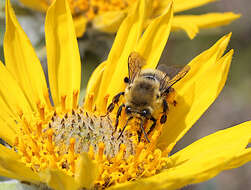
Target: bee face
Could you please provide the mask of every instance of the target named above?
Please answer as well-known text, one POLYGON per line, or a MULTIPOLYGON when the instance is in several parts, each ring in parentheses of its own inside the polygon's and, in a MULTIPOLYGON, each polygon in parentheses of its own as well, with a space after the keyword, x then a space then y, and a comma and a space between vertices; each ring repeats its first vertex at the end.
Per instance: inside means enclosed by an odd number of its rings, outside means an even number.
POLYGON ((151 114, 151 108, 148 108, 140 109, 130 106, 132 105, 128 105, 125 107, 125 111, 128 116, 132 116, 138 118, 144 117, 145 118, 150 118, 151 114))
POLYGON ((154 81, 140 77, 139 77, 131 84, 126 88, 125 92, 125 96, 126 114, 129 115, 137 115, 137 117, 143 117, 150 118, 154 110, 154 103, 156 102, 158 95, 159 97, 158 89, 158 85, 159 84, 154 81))

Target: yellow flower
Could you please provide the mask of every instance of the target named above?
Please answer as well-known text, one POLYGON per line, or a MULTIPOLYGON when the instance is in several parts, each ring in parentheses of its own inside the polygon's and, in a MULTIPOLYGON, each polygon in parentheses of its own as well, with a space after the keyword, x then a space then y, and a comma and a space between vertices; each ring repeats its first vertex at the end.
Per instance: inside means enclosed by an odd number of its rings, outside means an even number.
MULTIPOLYGON (((93 28, 104 32, 113 33, 117 32, 120 25, 127 15, 129 13, 133 10, 133 6, 137 0, 67 0, 70 4, 71 11, 73 15, 75 28, 78 37, 82 36, 86 29, 88 22, 91 23, 93 28)), ((231 12, 219 13, 210 13, 199 15, 187 15, 189 14, 180 15, 179 13, 183 11, 189 10, 193 8, 199 7, 204 5, 216 1, 214 0, 173 0, 174 5, 174 13, 178 13, 178 15, 175 15, 173 21, 172 26, 172 30, 184 30, 188 34, 189 38, 193 39, 199 31, 199 29, 206 28, 210 28, 225 25, 240 17, 240 14, 235 14, 231 12)), ((172 0, 149 0, 148 7, 148 16, 149 20, 153 19, 162 14, 168 7, 168 5, 172 0)), ((47 10, 49 6, 54 0, 20 0, 24 5, 43 12, 47 10)))
MULTIPOLYGON (((141 1, 126 18, 121 25, 110 53, 107 60, 96 69, 89 82, 84 106, 79 105, 78 100, 80 85, 80 60, 75 32, 70 10, 67 1, 56 0, 47 11, 45 26, 49 80, 53 103, 51 103, 45 78, 38 59, 27 37, 18 22, 8 0, 6 4, 6 31, 4 41, 4 49, 6 65, 0 64, 0 121, 1 125, 0 138, 4 139, 8 145, 0 145, 0 175, 38 185, 45 184, 54 190, 103 189, 177 189, 188 184, 201 182, 213 177, 221 171, 241 166, 251 160, 251 149, 246 147, 251 139, 251 122, 246 122, 205 137, 182 150, 170 156, 170 152, 178 140, 185 134, 219 94, 225 83, 233 53, 233 49, 223 55, 230 38, 230 34, 223 37, 210 48, 199 55, 189 63, 190 71, 183 79, 174 86, 176 106, 170 105, 167 122, 164 127, 158 123, 155 130, 149 136, 151 143, 137 140, 136 124, 128 126, 123 136, 117 140, 118 132, 114 132, 114 126, 115 112, 103 117, 106 110, 107 104, 116 93, 124 89, 123 79, 127 74, 127 60, 131 51, 138 51, 147 61, 145 68, 155 68, 158 62, 169 35, 173 16, 173 5, 169 4, 168 9, 150 23, 142 36, 143 29, 146 21, 147 7, 146 1, 141 1)), ((123 111, 120 121, 121 125, 126 122, 126 116, 123 111)))

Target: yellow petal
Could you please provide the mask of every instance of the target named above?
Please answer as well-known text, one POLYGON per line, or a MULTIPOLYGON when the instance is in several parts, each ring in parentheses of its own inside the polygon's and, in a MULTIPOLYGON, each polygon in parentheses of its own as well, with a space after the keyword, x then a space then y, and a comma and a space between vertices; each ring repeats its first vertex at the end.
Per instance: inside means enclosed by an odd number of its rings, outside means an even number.
POLYGON ((45 23, 46 44, 47 50, 48 68, 50 87, 53 99, 55 106, 62 105, 62 108, 68 110, 73 107, 74 99, 74 94, 79 92, 80 88, 81 70, 81 66, 79 53, 78 46, 76 38, 74 26, 69 6, 67 0, 55 0, 52 4, 48 10, 45 23))
POLYGON ((228 129, 222 130, 199 140, 182 150, 170 157, 173 163, 173 168, 169 171, 165 172, 166 181, 175 180, 171 182, 169 188, 174 189, 179 188, 188 184, 194 183, 198 183, 209 179, 217 175, 221 171, 238 167, 250 161, 251 161, 251 155, 250 148, 246 148, 248 144, 251 140, 251 121, 249 121, 228 129), (180 183, 176 183, 179 179, 180 183))
MULTIPOLYGON (((16 132, 16 122, 14 122, 19 120, 19 116, 17 111, 9 107, 9 102, 4 100, 4 96, 3 96, 0 94, 0 133, 0 138, 4 139, 5 141, 11 145, 14 143, 16 132)), ((3 66, 2 62, 0 60, 0 64, 3 66)), ((0 65, 0 69, 1 71, 1 67, 0 65)), ((4 67, 3 67, 4 69, 6 68, 4 67)), ((4 80, 6 80, 5 77, 4 80)), ((1 78, 0 80, 1 82, 1 78)), ((6 90, 5 88, 4 90, 6 90)))
POLYGON ((187 75, 179 82, 174 86, 177 95, 176 96, 177 105, 175 106, 169 105, 170 109, 165 127, 163 127, 162 134, 159 139, 158 146, 162 148, 166 148, 170 151, 176 143, 192 126, 201 116, 214 101, 217 97, 222 89, 225 83, 227 76, 233 53, 232 49, 225 56, 221 57, 225 50, 230 38, 231 34, 228 34, 220 39, 216 44, 209 49, 205 51, 191 61, 189 64, 191 68, 187 75))
POLYGON ((40 176, 47 185, 51 188, 55 190, 77 190, 78 188, 77 184, 74 180, 74 178, 61 171, 57 170, 47 170, 39 173, 40 176))
POLYGON ((98 171, 97 164, 96 164, 91 160, 89 158, 87 154, 88 153, 82 153, 78 159, 76 165, 77 165, 75 175, 75 179, 77 183, 78 183, 80 188, 85 188, 90 189, 92 186, 93 188, 94 180, 96 180, 98 176, 98 171))
POLYGON ((230 169, 241 165, 251 161, 251 149, 246 147, 251 140, 251 121, 240 124, 240 125, 220 131, 199 140, 170 157, 172 164, 169 168, 154 176, 148 178, 136 180, 135 182, 129 182, 109 188, 109 190, 122 190, 131 189, 129 190, 144 189, 148 190, 155 189, 157 190, 162 189, 166 189, 171 190, 180 188, 190 184, 197 183, 207 180, 213 177, 224 170, 230 169))
POLYGON ((21 181, 28 181, 35 184, 38 184, 40 180, 39 176, 29 168, 24 165, 20 160, 20 158, 18 154, 11 149, 9 149, 2 145, 0 145, 0 175, 17 179, 21 181))
MULTIPOLYGON (((9 106, 8 102, 5 100, 4 99, 1 95, 0 98, 1 96, 0 101, 0 107, 1 107, 0 111, 0 115, 5 118, 13 118, 14 121, 15 119, 18 120, 19 114, 18 116, 18 112, 14 109, 10 107, 9 106)), ((1 61, 0 64, 2 65, 1 61)), ((0 67, 1 69, 1 65, 0 67)))
POLYGON ((127 11, 123 10, 121 11, 112 11, 106 12, 102 14, 98 15, 93 19, 92 23, 94 28, 100 31, 111 33, 113 33, 117 32, 120 25, 126 16, 127 15, 127 11))
POLYGON ((104 62, 102 63, 95 69, 90 78, 88 81, 88 86, 87 84, 86 92, 87 94, 94 93, 95 93, 99 86, 100 82, 100 81, 102 78, 104 70, 106 66, 107 62, 104 62))
POLYGON ((0 166, 0 175, 5 177, 13 179, 17 178, 17 175, 16 175, 5 169, 0 166))
POLYGON ((22 29, 16 18, 15 14, 12 8, 9 0, 6 3, 6 31, 4 41, 4 49, 6 65, 7 68, 12 75, 18 82, 22 90, 32 106, 35 111, 38 104, 46 105, 46 100, 49 96, 45 78, 44 73, 39 61, 33 48, 28 38, 22 29))
POLYGON ((102 78, 105 67, 107 62, 103 62, 95 69, 90 78, 87 85, 86 92, 87 96, 85 97, 84 108, 89 111, 93 111, 93 104, 92 106, 93 96, 96 94, 98 94, 99 88, 102 78))
POLYGON ((173 7, 171 2, 167 7, 165 11, 162 15, 155 19, 153 21, 147 28, 139 42, 139 43, 136 47, 136 51, 147 60, 147 64, 146 64, 145 68, 155 68, 157 65, 159 61, 160 57, 168 39, 170 32, 173 15, 173 7))
POLYGON ((225 13, 211 13, 200 15, 179 15, 174 17, 172 26, 172 30, 184 30, 191 39, 193 39, 199 31, 199 29, 205 28, 209 28, 226 25, 230 23, 240 17, 240 15, 239 14, 235 14, 231 12, 227 12, 225 13))
MULTIPOLYGON (((123 75, 127 75, 127 60, 129 55, 134 49, 136 44, 141 36, 143 30, 144 22, 146 19, 146 0, 142 1, 137 1, 134 7, 135 10, 131 12, 123 22, 120 27, 117 34, 114 42, 112 48, 108 57, 107 64, 104 71, 102 80, 100 85, 99 94, 95 97, 97 97, 96 104, 98 109, 103 108, 105 103, 103 98, 108 94, 114 95, 114 86, 118 86, 118 82, 121 83, 123 75)), ((119 92, 120 87, 115 89, 119 92)))
POLYGON ((24 113, 32 113, 32 109, 30 105, 16 81, 12 76, 7 70, 5 66, 0 62, 0 97, 1 101, 0 103, 5 106, 3 107, 2 106, 0 113, 3 111, 3 112, 9 109, 8 113, 11 113, 11 116, 16 117, 18 117, 24 113), (3 110, 3 108, 6 108, 6 109, 3 110))
POLYGON ((244 150, 245 152, 247 146, 251 140, 251 121, 248 121, 233 127, 223 130, 221 130, 215 133, 205 137, 197 141, 180 151, 171 156, 170 158, 172 161, 174 167, 178 166, 187 162, 191 160, 199 158, 203 160, 204 156, 207 157, 218 155, 225 152, 230 153, 229 158, 234 159, 236 154, 241 155, 244 150))
MULTIPOLYGON (((230 169, 239 167, 246 163, 251 161, 251 148, 248 148, 237 154, 236 154, 235 158, 231 160, 231 161, 228 165, 229 170, 230 169)), ((251 140, 248 142, 251 143, 251 140)))
POLYGON ((75 28, 76 36, 79 37, 83 36, 83 35, 86 30, 86 26, 88 22, 89 21, 85 18, 87 17, 85 17, 81 15, 81 16, 74 17, 74 20, 73 18, 75 28))
MULTIPOLYGON (((215 1, 217 0, 192 0, 194 1, 188 0, 174 0, 174 13, 183 11, 198 7, 202 6, 211 2, 215 1)), ((171 0, 161 0, 160 2, 159 0, 157 6, 154 11, 154 16, 157 16, 163 14, 164 11, 169 4, 170 4, 171 0)))
POLYGON ((174 12, 179 12, 187 10, 198 7, 202 6, 211 2, 217 1, 215 0, 191 0, 193 1, 189 0, 174 0, 174 12))
POLYGON ((15 138, 16 134, 15 129, 12 128, 16 126, 16 125, 13 120, 11 120, 8 122, 4 117, 0 115, 0 138, 7 142, 9 145, 13 145, 15 141, 15 138))
POLYGON ((165 11, 167 7, 169 7, 171 2, 173 2, 174 5, 175 1, 171 0, 162 0, 160 1, 156 1, 156 5, 157 4, 155 8, 153 10, 152 14, 152 18, 158 17, 158 16, 163 14, 165 11))
POLYGON ((48 6, 48 5, 47 1, 43 0, 20 0, 24 5, 33 9, 44 12, 47 10, 48 6))

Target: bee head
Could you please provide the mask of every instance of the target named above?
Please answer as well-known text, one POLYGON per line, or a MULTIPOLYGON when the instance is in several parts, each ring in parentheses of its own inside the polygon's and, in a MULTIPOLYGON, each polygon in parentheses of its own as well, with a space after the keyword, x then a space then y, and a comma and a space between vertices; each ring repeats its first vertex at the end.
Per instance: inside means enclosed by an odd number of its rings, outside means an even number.
POLYGON ((133 107, 129 105, 128 104, 125 108, 125 111, 127 115, 142 116, 140 117, 150 118, 151 116, 151 110, 148 108, 141 108, 143 109, 133 107))

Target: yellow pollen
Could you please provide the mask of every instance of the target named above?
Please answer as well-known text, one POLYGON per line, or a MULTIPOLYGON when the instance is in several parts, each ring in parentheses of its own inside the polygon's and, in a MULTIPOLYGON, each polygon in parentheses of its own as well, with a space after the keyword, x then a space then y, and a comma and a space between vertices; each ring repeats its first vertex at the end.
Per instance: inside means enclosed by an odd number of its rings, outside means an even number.
POLYGON ((93 110, 93 106, 92 108, 93 102, 94 94, 88 94, 86 98, 88 99, 85 101, 85 105, 84 106, 87 111, 92 112, 93 110))
POLYGON ((78 105, 78 103, 79 91, 75 91, 73 94, 73 109, 77 109, 78 105))
MULTIPOLYGON (((30 116, 22 114, 21 122, 18 123, 18 132, 13 148, 17 153, 21 155, 21 159, 28 167, 37 172, 44 170, 48 168, 61 170, 68 175, 74 176, 77 165, 77 161, 81 153, 86 152, 91 160, 97 163, 98 166, 99 176, 96 180, 93 188, 100 189, 104 189, 114 184, 121 183, 139 178, 153 175, 168 167, 168 159, 163 152, 156 147, 156 143, 161 131, 161 127, 158 121, 154 131, 149 136, 150 144, 142 137, 139 143, 137 130, 140 129, 136 120, 132 120, 122 135, 118 140, 123 125, 126 123, 127 117, 123 110, 117 131, 115 131, 114 126, 116 114, 112 113, 106 116, 101 116, 92 111, 93 106, 91 101, 86 105, 89 109, 78 107, 73 97, 73 105, 74 109, 69 112, 67 112, 64 104, 68 96, 64 96, 60 99, 63 104, 61 110, 56 110, 45 109, 40 105, 39 114, 30 116)), ((148 129, 152 122, 147 122, 144 127, 148 129)), ((86 98, 92 101, 94 96, 90 95, 86 98)), ((80 94, 76 91, 75 95, 76 97, 80 94)))
POLYGON ((123 144, 121 144, 120 147, 120 149, 118 154, 116 158, 117 162, 118 161, 124 158, 124 154, 126 150, 126 146, 123 144))
POLYGON ((64 95, 66 96, 61 96, 61 106, 63 111, 66 111, 66 97, 68 96, 64 95))
POLYGON ((89 148, 88 155, 90 159, 94 160, 94 151, 93 146, 90 146, 89 148))
POLYGON ((103 142, 99 143, 98 157, 98 160, 101 161, 103 160, 104 152, 104 150, 105 146, 103 142))
POLYGON ((42 120, 46 119, 45 118, 45 108, 43 105, 42 106, 40 102, 38 103, 37 104, 38 111, 42 120))
POLYGON ((37 133, 38 137, 41 137, 42 133, 42 123, 39 123, 35 126, 37 126, 37 133))
MULTIPOLYGON (((108 99, 109 99, 109 95, 105 95, 107 96, 104 96, 103 107, 102 105, 102 110, 106 111, 108 99)), ((103 112, 102 114, 104 114, 103 112)))

